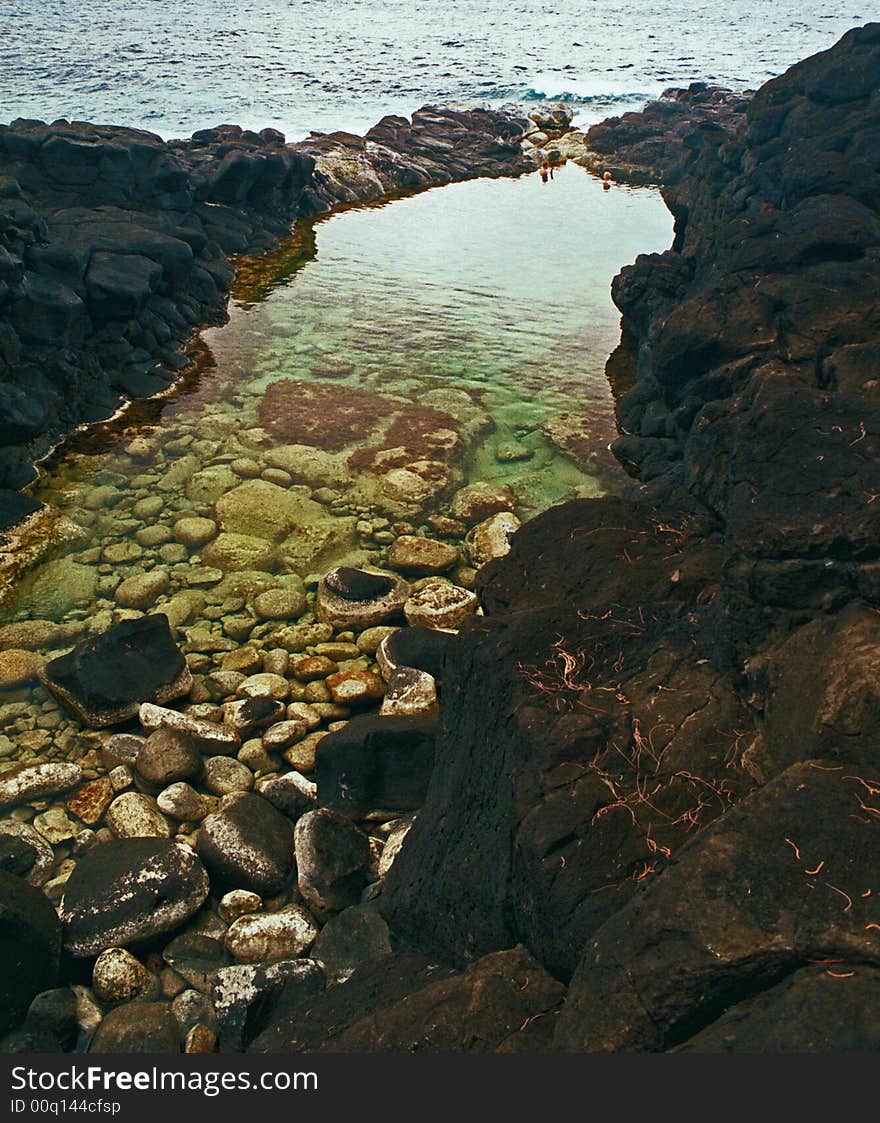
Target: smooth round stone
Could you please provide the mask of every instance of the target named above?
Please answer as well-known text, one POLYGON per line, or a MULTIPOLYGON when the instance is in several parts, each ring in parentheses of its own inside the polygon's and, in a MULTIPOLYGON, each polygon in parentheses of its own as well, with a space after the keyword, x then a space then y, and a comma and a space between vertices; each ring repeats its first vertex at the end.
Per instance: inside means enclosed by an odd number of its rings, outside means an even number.
POLYGON ((204 783, 210 792, 218 796, 223 796, 238 792, 247 792, 254 786, 254 776, 250 769, 234 758, 222 756, 216 756, 205 761, 204 768, 204 783))
POLYGON ((437 628, 450 629, 457 628, 464 619, 475 612, 478 606, 478 599, 472 591, 451 584, 436 582, 423 587, 409 598, 404 606, 404 612, 410 625, 437 628))
POLYGON ((113 1054, 124 1054, 179 1053, 179 1027, 167 1003, 158 1002, 138 1002, 118 1006, 111 1010, 99 1025, 89 1047, 90 1052, 113 1054))
POLYGON ((187 734, 171 729, 161 728, 150 734, 137 756, 135 763, 136 772, 149 784, 164 787, 177 781, 185 781, 196 777, 203 771, 201 754, 187 734))
POLYGON ((265 539, 243 534, 223 531, 202 550, 201 557, 206 566, 227 572, 248 571, 271 571, 275 566, 279 556, 274 545, 265 539))
POLYGON ((156 997, 158 993, 158 979, 137 958, 124 948, 115 947, 104 950, 98 957, 94 965, 92 977, 92 988, 95 995, 101 1002, 112 1004, 130 1001, 136 998, 147 998, 156 997))
POLYGON ((173 529, 173 535, 177 542, 191 549, 197 549, 209 542, 216 536, 218 528, 214 521, 205 517, 188 516, 175 521, 173 529))
POLYGON ((424 575, 435 575, 444 573, 459 561, 459 550, 454 546, 431 539, 408 535, 402 535, 392 542, 388 555, 388 564, 403 572, 424 575))
POLYGON ((261 471, 260 478, 265 481, 284 488, 290 487, 293 481, 291 475, 283 469, 277 468, 268 468, 261 471))
POLYGON ((259 652, 253 647, 247 646, 235 650, 224 655, 222 662, 223 670, 241 672, 245 677, 259 672, 263 666, 263 659, 259 652))
POLYGON ((219 810, 204 821, 198 833, 197 850, 215 879, 227 888, 244 888, 265 896, 277 893, 285 884, 292 871, 294 862, 292 823, 265 799, 250 792, 233 794, 222 801, 219 810))
POLYGON ((259 913, 241 917, 233 922, 224 937, 225 945, 238 963, 256 963, 273 962, 302 956, 311 946, 318 934, 318 927, 311 915, 299 905, 291 904, 276 913, 259 913))
POLYGON ((225 923, 231 924, 240 917, 259 912, 263 906, 262 898, 257 894, 243 889, 236 889, 228 892, 220 900, 218 906, 218 914, 225 923))
POLYGON ((272 588, 254 597, 253 609, 262 620, 281 620, 295 618, 301 616, 306 607, 306 599, 304 591, 295 587, 272 588))
POLYGON ((229 467, 234 474, 244 479, 255 479, 260 477, 262 472, 261 466, 254 460, 250 458, 238 458, 230 463, 229 467))
POLYGON ((290 660, 290 656, 286 649, 282 648, 275 648, 264 653, 262 659, 262 669, 264 673, 273 674, 284 677, 288 672, 290 660))
POLYGON ((380 676, 370 671, 345 671, 329 676, 325 681, 334 702, 341 705, 350 706, 364 705, 382 699, 385 692, 385 685, 380 676))
POLYGON ((145 610, 153 606, 158 597, 167 592, 170 585, 169 573, 162 569, 156 569, 147 573, 134 576, 123 581, 117 588, 114 595, 114 600, 120 607, 145 610))
POLYGON ((115 798, 108 808, 105 818, 106 825, 117 839, 152 838, 171 838, 171 827, 167 819, 159 810, 155 800, 144 794, 136 792, 125 792, 115 798))
POLYGON ((188 847, 154 838, 104 842, 89 849, 81 858, 67 883, 61 909, 61 918, 65 925, 65 945, 74 956, 92 956, 107 948, 154 937, 179 927, 200 908, 208 893, 208 878, 200 862, 188 847))
POLYGON ((114 565, 134 562, 143 556, 143 549, 137 542, 127 539, 107 546, 102 550, 101 557, 102 562, 114 565))
POLYGON ((148 496, 136 502, 132 510, 134 516, 143 521, 151 520, 158 516, 163 510, 165 502, 163 498, 156 496, 148 496))
POLYGON ((308 731, 313 731, 319 727, 321 720, 321 715, 315 710, 313 706, 305 702, 296 701, 290 703, 287 707, 286 713, 288 720, 302 722, 307 727, 308 731))
POLYGON ((171 532, 169 528, 161 524, 152 526, 145 527, 137 531, 135 535, 136 541, 142 546, 148 548, 153 548, 166 545, 165 544, 170 542, 171 536, 171 532))
POLYGON ((399 629, 393 626, 381 625, 366 630, 358 637, 356 646, 360 652, 368 656, 375 656, 383 640, 399 629))
POLYGON ((289 693, 289 682, 281 676, 262 672, 250 676, 241 683, 237 690, 238 696, 244 698, 269 698, 285 702, 289 693))
POLYGON ((25 684, 35 679, 45 662, 44 658, 34 652, 26 650, 11 649, 0 652, 0 689, 11 689, 25 684))
POLYGON ((293 673, 298 680, 304 683, 327 678, 331 674, 336 673, 339 668, 335 661, 325 656, 315 655, 298 660, 293 665, 292 669, 293 673))
POLYGON ((82 776, 82 768, 79 764, 64 762, 45 762, 38 764, 27 764, 19 765, 0 774, 0 807, 9 806, 65 791, 78 785, 82 776))
POLYGON ((295 720, 285 720, 269 727, 263 735, 262 740, 262 748, 269 752, 281 751, 290 747, 303 739, 308 734, 308 727, 303 721, 295 720))
POLYGON ((365 834, 346 818, 325 807, 308 812, 299 819, 295 828, 295 851, 299 890, 305 900, 321 909, 339 910, 357 902, 366 883, 371 857, 370 845, 365 834))
POLYGON ((465 548, 472 565, 478 568, 493 559, 505 556, 510 550, 510 540, 521 524, 515 515, 508 510, 493 515, 476 526, 467 534, 465 541, 465 548))
POLYGON ((157 797, 157 806, 162 813, 177 821, 184 822, 198 822, 216 810, 217 800, 208 796, 204 796, 187 783, 179 782, 167 786, 157 797))
POLYGON ((221 697, 230 697, 234 695, 242 683, 246 680, 247 676, 238 671, 222 670, 210 673, 207 677, 207 681, 219 690, 221 697))
POLYGON ((55 807, 36 815, 33 821, 33 826, 50 844, 57 845, 74 837, 77 833, 78 829, 67 816, 63 809, 55 807))

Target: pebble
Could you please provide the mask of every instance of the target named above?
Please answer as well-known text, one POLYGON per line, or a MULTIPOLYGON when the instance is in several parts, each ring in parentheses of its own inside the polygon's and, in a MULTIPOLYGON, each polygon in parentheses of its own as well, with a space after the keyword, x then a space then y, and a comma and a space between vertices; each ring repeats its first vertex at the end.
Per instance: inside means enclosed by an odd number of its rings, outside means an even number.
POLYGON ((164 787, 177 781, 185 781, 199 776, 202 770, 202 760, 200 752, 189 735, 178 730, 167 728, 161 728, 150 734, 137 756, 135 766, 138 775, 150 785, 164 787))
POLYGON ((249 791, 254 786, 254 776, 250 769, 236 759, 224 756, 216 756, 205 761, 204 768, 204 784, 213 795, 224 796, 232 793, 249 791))
POLYGON ((149 703, 143 703, 139 710, 139 719, 142 726, 150 731, 162 728, 174 729, 190 735, 201 752, 225 753, 232 754, 240 748, 241 740, 237 732, 233 729, 186 715, 179 712, 149 703))
POLYGON ((114 595, 114 600, 120 607, 145 610, 153 606, 159 596, 167 592, 170 585, 169 573, 163 569, 154 569, 148 573, 137 575, 124 580, 117 588, 114 595))
POLYGON ((216 536, 218 529, 217 524, 211 519, 193 516, 179 519, 173 524, 173 535, 177 542, 191 549, 197 549, 209 542, 216 536))
POLYGON ((78 764, 63 762, 45 762, 40 764, 23 764, 0 774, 0 807, 9 806, 65 791, 75 787, 82 779, 82 769, 78 764))
POLYGON ((262 660, 262 670, 264 673, 277 675, 283 677, 287 675, 290 661, 290 656, 286 649, 282 648, 274 648, 263 653, 262 660))
POLYGON ((200 793, 186 782, 177 782, 168 786, 157 796, 157 805, 162 813, 180 822, 198 822, 217 809, 217 801, 200 793))
POLYGON ((319 743, 326 734, 322 732, 316 732, 308 735, 299 742, 283 752, 283 758, 292 768, 300 772, 312 772, 315 767, 317 748, 319 743))
POLYGON ((380 625, 366 630, 358 637, 356 645, 360 652, 370 657, 375 656, 382 641, 389 635, 398 630, 395 626, 380 625))
POLYGON ((202 1024, 197 1024, 190 1029, 184 1040, 184 1054, 208 1054, 216 1052, 218 1048, 218 1042, 216 1034, 210 1027, 202 1024))
POLYGON ((237 690, 238 696, 242 698, 269 698, 283 701, 287 699, 289 692, 289 683, 283 676, 262 672, 250 676, 240 683, 237 690))
POLYGON ((334 703, 350 706, 360 706, 382 699, 385 692, 385 684, 379 675, 370 671, 353 671, 334 674, 325 679, 334 703))
POLYGON ((246 890, 236 889, 228 892, 220 900, 218 906, 218 914, 225 923, 231 924, 240 917, 259 912, 263 907, 263 901, 258 894, 246 890))
POLYGON ((136 792, 125 792, 114 799, 107 810, 105 820, 107 826, 117 839, 144 838, 170 838, 172 832, 169 822, 159 810, 155 800, 144 794, 136 792))
POLYGON ((182 1034, 186 1034, 193 1026, 202 1024, 210 1028, 216 1028, 216 1019, 212 1003, 209 996, 194 989, 183 989, 174 999, 172 1003, 172 1011, 178 1023, 182 1034))
POLYGON ((301 722, 306 725, 307 732, 311 732, 319 727, 321 720, 321 715, 316 710, 314 706, 304 702, 295 701, 288 704, 286 712, 288 720, 293 721, 301 722))
POLYGON ((46 811, 36 815, 33 821, 33 826, 48 842, 54 846, 76 837, 78 829, 61 808, 51 808, 46 811))
POLYGON ((472 565, 477 569, 492 559, 505 556, 510 551, 510 540, 521 524, 515 515, 508 510, 493 515, 473 528, 465 538, 465 550, 472 565))
POLYGON ((472 591, 448 583, 432 582, 413 594, 404 605, 404 612, 410 625, 444 629, 453 629, 458 627, 464 619, 475 612, 478 606, 478 599, 472 591))
POLYGON ((256 775, 262 775, 277 771, 281 764, 277 756, 265 748, 259 740, 253 739, 246 742, 237 755, 237 760, 248 768, 256 775))
MULTIPOLYGON (((151 549, 157 547, 163 547, 171 541, 171 530, 163 525, 155 525, 142 528, 136 531, 135 538, 139 545, 151 549)), ((170 562, 177 560, 172 553, 170 557, 167 552, 161 556, 163 561, 170 562)))
POLYGON ((67 809, 83 822, 91 826, 99 822, 114 796, 115 789, 111 778, 101 777, 85 784, 76 791, 67 801, 67 809))
POLYGON ((154 998, 158 996, 159 987, 157 978, 128 950, 118 947, 111 947, 101 952, 94 964, 92 976, 92 990, 98 1000, 110 1004, 130 1001, 136 998, 154 998))
POLYGON ((270 589, 259 594, 253 601, 253 608, 259 618, 263 620, 282 620, 296 618, 302 615, 306 607, 306 597, 303 589, 289 586, 282 588, 270 589))
POLYGON ((133 783, 133 775, 131 769, 126 765, 118 765, 109 772, 108 776, 113 792, 116 794, 129 788, 133 783))
POLYGON ((386 693, 380 709, 380 714, 387 716, 413 716, 435 714, 438 709, 438 704, 435 679, 430 674, 410 667, 401 667, 393 670, 388 679, 386 693))
POLYGON ((0 652, 0 689, 10 689, 27 684, 36 678, 45 661, 43 657, 31 651, 12 648, 0 652))
POLYGON ((263 667, 263 657, 258 650, 250 646, 245 646, 230 652, 222 657, 222 670, 238 672, 245 676, 251 675, 260 672, 263 667))
POLYGON ((388 564, 403 572, 425 575, 443 574, 459 561, 459 550, 454 546, 431 539, 417 536, 402 535, 392 542, 388 554, 388 564))
POLYGON ((298 905, 292 904, 275 913, 258 913, 240 917, 228 929, 225 936, 226 946, 237 962, 246 964, 270 962, 302 956, 311 946, 318 934, 319 929, 310 913, 298 905))
POLYGON ((262 740, 262 747, 269 752, 284 750, 302 740, 308 733, 308 727, 304 722, 297 720, 285 720, 269 727, 263 735, 262 740))
POLYGON ((290 818, 295 820, 301 814, 314 808, 317 798, 317 785, 309 780, 294 769, 281 775, 268 776, 257 782, 256 788, 257 792, 290 818))
POLYGON ((237 731, 240 735, 245 736, 257 729, 267 726, 284 718, 285 708, 281 701, 265 697, 255 697, 228 702, 223 704, 224 721, 226 725, 237 731))
POLYGON ((292 669, 293 673, 298 680, 305 683, 317 680, 321 680, 338 671, 338 664, 333 660, 325 655, 314 655, 299 660, 294 663, 292 669))

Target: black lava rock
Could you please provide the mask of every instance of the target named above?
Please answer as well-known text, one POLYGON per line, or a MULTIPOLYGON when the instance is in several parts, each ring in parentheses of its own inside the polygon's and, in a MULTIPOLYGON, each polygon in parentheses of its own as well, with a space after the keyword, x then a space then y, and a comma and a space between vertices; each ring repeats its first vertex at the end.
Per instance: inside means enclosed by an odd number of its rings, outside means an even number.
POLYGON ((192 686, 192 678, 183 656, 172 636, 167 617, 160 613, 122 622, 106 632, 79 645, 70 652, 48 663, 40 672, 41 681, 60 702, 81 721, 94 729, 121 723, 136 715, 141 702, 152 702, 161 705, 188 694, 192 686))
POLYGON ((51 903, 43 893, 12 874, 0 872, 0 961, 3 965, 0 987, 0 1031, 6 1031, 20 1022, 37 994, 53 986, 57 983, 61 950, 61 924, 51 903))
POLYGON ((363 715, 350 720, 344 728, 321 739, 317 749, 316 772, 319 803, 354 819, 372 808, 395 810, 412 810, 420 807, 424 800, 433 767, 436 719, 428 717, 402 717, 363 715))

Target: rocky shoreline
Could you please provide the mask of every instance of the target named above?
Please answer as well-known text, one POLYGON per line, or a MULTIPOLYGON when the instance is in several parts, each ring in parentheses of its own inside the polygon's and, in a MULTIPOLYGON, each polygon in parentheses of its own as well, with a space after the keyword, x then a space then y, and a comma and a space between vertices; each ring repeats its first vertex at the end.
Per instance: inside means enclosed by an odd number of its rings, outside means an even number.
MULTIPOLYGON (((866 1051, 878 1047, 871 1014, 880 965, 877 869, 875 496, 880 172, 876 157, 880 25, 867 25, 744 100, 694 89, 695 130, 665 108, 558 138, 504 134, 504 167, 534 166, 522 148, 591 149, 629 178, 660 179, 677 227, 672 250, 640 259, 615 279, 614 296, 639 347, 636 385, 620 400, 617 450, 640 474, 625 496, 561 504, 518 528, 509 494, 460 488, 444 513, 425 520, 428 486, 453 468, 439 417, 378 413, 379 444, 346 469, 407 476, 409 512, 356 524, 364 554, 326 570, 312 541, 313 572, 303 581, 289 555, 315 497, 269 454, 307 444, 309 417, 270 403, 262 422, 289 413, 296 431, 246 437, 215 418, 219 478, 190 475, 179 508, 154 493, 167 451, 145 441, 138 487, 124 496, 108 478, 91 523, 137 533, 100 575, 107 618, 93 628, 72 603, 63 623, 23 619, 0 628, 0 670, 13 693, 4 714, 30 758, 0 774, 2 912, 7 1051, 88 1048, 94 1051, 866 1051), (663 163, 656 142, 659 119, 671 121, 663 163)), ((364 175, 370 138, 316 138, 285 165, 294 178, 308 157, 322 173, 308 180, 340 200, 355 181, 380 194, 401 165, 386 154, 413 143, 406 123, 385 121, 378 181, 364 175)), ((189 174, 207 184, 218 167, 213 135, 189 174)), ((254 139, 243 136, 229 167, 252 171, 254 139)), ((74 572, 33 596, 41 604, 85 575, 74 572)), ((474 174, 439 161, 437 175, 474 174)), ((343 415, 339 449, 351 446, 343 415)))

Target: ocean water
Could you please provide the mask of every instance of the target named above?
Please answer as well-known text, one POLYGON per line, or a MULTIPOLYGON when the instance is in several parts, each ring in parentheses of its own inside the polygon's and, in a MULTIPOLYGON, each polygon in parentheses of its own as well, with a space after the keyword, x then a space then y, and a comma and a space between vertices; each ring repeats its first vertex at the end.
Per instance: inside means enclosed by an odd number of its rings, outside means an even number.
POLYGON ((168 138, 227 121, 255 128, 274 126, 296 140, 312 129, 364 131, 387 112, 410 113, 424 103, 566 100, 586 122, 637 106, 670 86, 701 79, 740 88, 758 85, 801 58, 828 47, 848 28, 878 16, 877 0, 691 0, 363 0, 11 0, 0 2, 0 118, 78 119, 141 126, 168 138))

